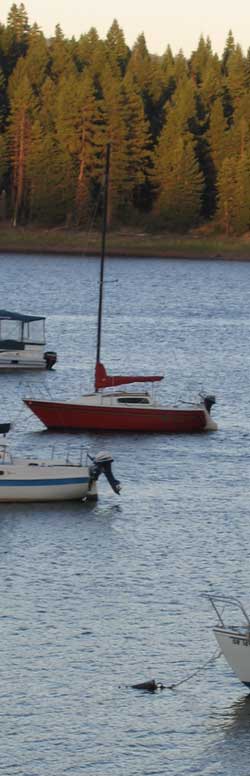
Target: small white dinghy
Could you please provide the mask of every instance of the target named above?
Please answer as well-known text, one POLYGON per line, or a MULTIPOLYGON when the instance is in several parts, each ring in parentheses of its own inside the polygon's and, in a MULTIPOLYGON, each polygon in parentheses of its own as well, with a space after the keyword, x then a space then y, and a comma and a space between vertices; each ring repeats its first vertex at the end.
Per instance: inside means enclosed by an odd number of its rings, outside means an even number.
POLYGON ((236 598, 219 595, 209 595, 206 596, 209 600, 219 619, 219 623, 213 629, 215 637, 219 645, 221 651, 230 667, 231 667, 239 680, 250 688, 250 619, 245 609, 240 601, 236 598), (231 608, 232 617, 234 620, 236 611, 238 620, 239 612, 243 624, 230 624, 226 625, 223 616, 225 608, 231 608))
MULTIPOLYGON (((91 459, 87 453, 87 460, 89 457, 89 464, 83 465, 82 460, 77 463, 72 463, 68 460, 61 461, 54 459, 41 461, 34 458, 28 458, 20 459, 13 456, 8 450, 6 445, 0 445, 0 503, 11 502, 41 502, 75 500, 97 500, 97 481, 101 473, 104 473, 115 493, 120 494, 120 482, 114 478, 111 467, 112 457, 109 453, 104 452, 91 459)), ((82 458, 82 450, 80 456, 82 458)))

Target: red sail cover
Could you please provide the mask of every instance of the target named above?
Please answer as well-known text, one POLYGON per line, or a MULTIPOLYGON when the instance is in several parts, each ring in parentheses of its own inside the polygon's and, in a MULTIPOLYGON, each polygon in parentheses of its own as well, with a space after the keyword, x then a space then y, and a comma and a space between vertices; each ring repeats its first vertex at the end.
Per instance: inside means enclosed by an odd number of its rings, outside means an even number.
POLYGON ((159 381, 163 379, 163 375, 153 375, 138 376, 134 375, 126 376, 108 376, 106 372, 105 368, 103 364, 99 362, 96 364, 95 375, 95 386, 96 390, 103 388, 112 387, 131 383, 138 382, 154 382, 159 381))

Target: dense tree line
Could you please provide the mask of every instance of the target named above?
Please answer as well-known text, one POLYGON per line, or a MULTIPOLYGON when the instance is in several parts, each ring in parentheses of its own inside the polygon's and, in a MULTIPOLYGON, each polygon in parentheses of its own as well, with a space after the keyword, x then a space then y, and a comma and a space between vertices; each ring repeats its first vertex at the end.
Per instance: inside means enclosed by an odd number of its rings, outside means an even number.
POLYGON ((100 216, 102 205, 101 197, 105 150, 108 141, 111 145, 109 208, 109 224, 145 224, 152 229, 187 230, 199 224, 211 222, 227 233, 242 233, 250 228, 250 49, 245 57, 230 31, 221 59, 212 50, 210 40, 201 36, 196 50, 187 60, 181 50, 175 57, 168 45, 163 56, 150 55, 143 33, 139 36, 131 50, 126 44, 123 32, 115 19, 105 40, 101 40, 94 28, 79 38, 66 39, 59 25, 49 41, 35 23, 31 27, 23 3, 12 6, 6 24, 0 27, 0 214, 12 219, 12 223, 87 226, 94 213, 100 216))

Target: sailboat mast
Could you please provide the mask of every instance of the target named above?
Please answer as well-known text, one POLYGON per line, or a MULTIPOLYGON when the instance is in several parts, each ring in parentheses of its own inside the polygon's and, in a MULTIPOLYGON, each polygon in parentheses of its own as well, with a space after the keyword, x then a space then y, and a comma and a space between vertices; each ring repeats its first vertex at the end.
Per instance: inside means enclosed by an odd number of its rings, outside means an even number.
POLYGON ((97 334, 97 340, 96 363, 99 363, 100 359, 101 337, 102 312, 103 298, 103 289, 104 267, 105 251, 106 243, 107 221, 108 199, 108 184, 109 174, 110 152, 110 144, 108 144, 106 150, 105 178, 104 181, 104 206, 103 217, 102 238, 101 259, 100 268, 99 291, 98 317, 97 334))

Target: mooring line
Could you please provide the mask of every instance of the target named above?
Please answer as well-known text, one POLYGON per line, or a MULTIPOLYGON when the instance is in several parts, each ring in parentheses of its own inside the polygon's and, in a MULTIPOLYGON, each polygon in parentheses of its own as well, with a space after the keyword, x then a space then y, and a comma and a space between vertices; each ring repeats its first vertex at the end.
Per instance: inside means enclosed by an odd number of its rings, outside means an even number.
POLYGON ((218 659, 219 659, 222 653, 221 650, 216 650, 216 652, 203 664, 190 674, 185 677, 181 680, 170 685, 166 686, 166 689, 170 689, 173 690, 182 684, 188 681, 195 676, 200 672, 206 669, 207 667, 218 659))
POLYGON ((153 693, 159 690, 167 689, 169 690, 173 690, 175 689, 197 675, 200 672, 204 670, 210 665, 218 659, 219 659, 222 653, 221 650, 217 651, 207 660, 202 665, 197 667, 194 671, 184 677, 180 680, 171 684, 165 685, 161 683, 156 683, 155 679, 140 683, 132 685, 130 686, 134 689, 138 689, 147 691, 153 693))

